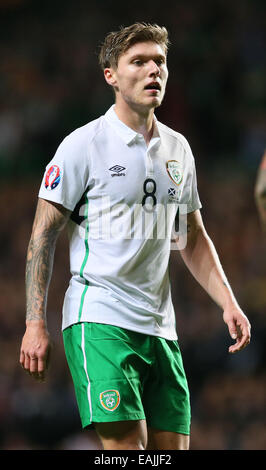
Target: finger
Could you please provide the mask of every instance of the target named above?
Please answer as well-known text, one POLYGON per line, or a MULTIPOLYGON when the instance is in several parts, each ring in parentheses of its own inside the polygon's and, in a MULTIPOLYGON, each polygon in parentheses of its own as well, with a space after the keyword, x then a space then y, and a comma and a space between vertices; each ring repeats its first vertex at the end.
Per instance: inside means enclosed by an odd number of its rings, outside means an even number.
POLYGON ((240 345, 240 342, 239 341, 237 342, 233 345, 232 344, 229 348, 229 352, 232 353, 232 354, 237 352, 241 350, 241 348, 242 350, 244 346, 240 345))
POLYGON ((229 351, 230 353, 234 353, 239 351, 245 348, 250 342, 250 335, 247 333, 242 335, 242 333, 240 333, 238 338, 237 339, 235 344, 229 347, 229 351))
POLYGON ((245 347, 250 343, 251 333, 251 326, 247 319, 243 319, 238 322, 230 321, 228 324, 229 331, 233 339, 236 339, 236 343, 229 348, 229 352, 233 353, 241 350, 245 347))
POLYGON ((39 357, 38 368, 39 373, 46 374, 44 373, 48 370, 50 361, 50 355, 51 351, 50 346, 45 354, 39 357))
POLYGON ((29 371, 29 374, 31 377, 33 379, 37 382, 42 382, 45 381, 41 378, 40 378, 38 373, 30 373, 29 371))
POLYGON ((44 381, 46 373, 47 366, 46 363, 45 358, 44 360, 40 358, 39 357, 38 364, 38 368, 36 374, 38 380, 40 381, 44 381))
MULTIPOLYGON (((31 371, 29 370, 28 372, 31 377, 37 381, 42 382, 44 379, 44 373, 42 373, 38 372, 38 366, 35 371, 31 371)), ((35 367, 34 368, 35 370, 35 367)))
POLYGON ((48 367, 49 357, 49 351, 46 355, 39 357, 38 362, 38 377, 40 381, 44 381, 48 367))
POLYGON ((44 373, 46 369, 46 360, 41 358, 39 358, 38 365, 38 373, 40 374, 44 374, 44 373))
POLYGON ((238 332, 238 337, 240 340, 240 342, 239 347, 242 349, 248 344, 250 343, 250 325, 246 323, 242 323, 237 326, 238 332))
POLYGON ((43 382, 45 377, 44 374, 37 372, 29 374, 37 381, 39 382, 43 382))
POLYGON ((30 357, 26 354, 25 353, 24 362, 24 368, 26 371, 30 371, 30 357))
POLYGON ((30 372, 32 373, 36 373, 38 370, 38 358, 33 356, 31 357, 30 358, 30 372))
POLYGON ((30 373, 33 378, 39 381, 43 381, 44 379, 46 367, 46 360, 44 355, 44 359, 42 356, 40 357, 33 355, 30 358, 30 373))
POLYGON ((21 367, 25 368, 24 367, 25 355, 23 351, 21 351, 20 354, 19 363, 20 361, 21 367))

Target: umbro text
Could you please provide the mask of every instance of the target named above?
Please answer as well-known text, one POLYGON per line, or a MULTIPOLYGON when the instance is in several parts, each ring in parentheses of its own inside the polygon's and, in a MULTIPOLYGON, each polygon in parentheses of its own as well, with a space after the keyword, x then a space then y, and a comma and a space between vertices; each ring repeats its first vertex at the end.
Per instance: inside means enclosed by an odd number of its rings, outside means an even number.
POLYGON ((112 177, 117 176, 125 176, 125 173, 112 173, 111 175, 112 177))

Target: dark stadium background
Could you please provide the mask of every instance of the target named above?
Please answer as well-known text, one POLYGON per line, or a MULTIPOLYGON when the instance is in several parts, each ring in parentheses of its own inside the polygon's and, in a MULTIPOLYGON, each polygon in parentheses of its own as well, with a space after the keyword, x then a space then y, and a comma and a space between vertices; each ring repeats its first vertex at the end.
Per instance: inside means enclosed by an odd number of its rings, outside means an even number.
POLYGON ((97 63, 97 49, 107 32, 136 21, 156 22, 168 28, 172 44, 168 61, 170 76, 165 100, 156 117, 185 135, 191 145, 196 161, 199 191, 203 206, 202 212, 207 229, 215 244, 230 282, 241 305, 252 323, 252 343, 243 352, 232 356, 227 353, 230 339, 219 309, 196 283, 180 261, 178 252, 171 252, 172 285, 179 337, 191 392, 192 414, 191 450, 231 450, 266 449, 266 315, 266 240, 262 233, 254 201, 254 185, 258 166, 266 143, 265 2, 257 0, 190 0, 139 2, 105 1, 61 1, 0 0, 0 206, 1 212, 0 251, 0 449, 82 449, 98 447, 93 435, 81 432, 73 389, 63 350, 61 334, 61 309, 64 292, 69 280, 67 242, 65 234, 59 239, 49 297, 48 324, 54 343, 50 372, 45 384, 35 383, 21 368, 18 361, 20 345, 24 331, 25 305, 24 282, 25 258, 41 179, 45 166, 66 134, 102 114, 112 103, 112 94, 105 83, 97 63))

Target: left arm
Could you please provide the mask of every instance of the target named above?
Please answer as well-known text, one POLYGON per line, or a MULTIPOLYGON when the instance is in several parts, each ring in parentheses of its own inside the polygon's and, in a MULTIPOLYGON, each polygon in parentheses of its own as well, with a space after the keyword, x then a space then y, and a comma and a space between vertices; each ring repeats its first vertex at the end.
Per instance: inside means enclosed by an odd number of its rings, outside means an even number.
POLYGON ((250 324, 247 318, 239 306, 225 275, 215 248, 205 229, 200 212, 201 211, 197 210, 187 215, 187 242, 185 248, 179 251, 183 260, 190 271, 195 278, 211 297, 223 310, 223 318, 228 327, 231 337, 236 340, 235 344, 229 347, 229 352, 234 353, 244 348, 250 341, 250 324))

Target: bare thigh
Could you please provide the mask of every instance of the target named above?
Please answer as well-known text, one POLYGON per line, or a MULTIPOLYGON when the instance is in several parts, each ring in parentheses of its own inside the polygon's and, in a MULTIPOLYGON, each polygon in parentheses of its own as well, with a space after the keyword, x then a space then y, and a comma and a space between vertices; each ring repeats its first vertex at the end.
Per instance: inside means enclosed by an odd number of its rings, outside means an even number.
POLYGON ((147 428, 145 420, 137 420, 135 421, 126 421, 103 423, 94 423, 96 431, 100 439, 103 446, 104 450, 142 450, 146 449, 147 443, 147 428))
POLYGON ((152 428, 148 428, 148 440, 147 449, 150 450, 189 450, 189 446, 190 440, 189 435, 182 434, 173 432, 163 431, 152 428))

